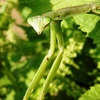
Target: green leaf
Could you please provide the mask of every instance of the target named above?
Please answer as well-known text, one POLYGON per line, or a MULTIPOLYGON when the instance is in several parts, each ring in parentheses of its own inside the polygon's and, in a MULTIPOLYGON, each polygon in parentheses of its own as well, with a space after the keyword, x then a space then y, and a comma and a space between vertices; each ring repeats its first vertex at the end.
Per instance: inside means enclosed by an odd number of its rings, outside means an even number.
POLYGON ((22 55, 21 52, 17 52, 19 53, 16 53, 11 56, 11 60, 14 62, 18 62, 20 59, 22 55))
POLYGON ((75 6, 79 5, 84 4, 95 1, 96 0, 77 0, 77 3, 76 0, 50 0, 53 5, 52 9, 55 10, 56 10, 66 7, 75 6))
POLYGON ((88 35, 91 31, 92 30, 94 29, 96 24, 100 19, 98 16, 90 14, 82 14, 80 15, 74 16, 74 17, 76 24, 80 25, 79 26, 79 29, 83 30, 82 31, 87 33, 88 35))
POLYGON ((100 84, 96 84, 96 85, 90 88, 90 90, 86 91, 85 94, 84 94, 77 100, 100 100, 100 84))
POLYGON ((100 43, 100 19, 96 24, 94 29, 90 32, 89 37, 90 37, 94 39, 94 43, 100 43))
POLYGON ((80 15, 74 16, 75 21, 78 26, 79 24, 79 29, 83 31, 84 32, 86 32, 88 37, 92 38, 94 41, 94 43, 100 43, 100 33, 99 35, 100 31, 100 17, 95 15, 89 14, 84 14, 80 15))

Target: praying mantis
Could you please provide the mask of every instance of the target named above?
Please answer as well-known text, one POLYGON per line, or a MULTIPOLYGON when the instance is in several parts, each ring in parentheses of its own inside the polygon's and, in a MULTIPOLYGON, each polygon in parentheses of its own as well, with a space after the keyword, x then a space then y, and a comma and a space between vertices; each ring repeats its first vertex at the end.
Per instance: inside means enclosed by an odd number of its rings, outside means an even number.
POLYGON ((59 51, 57 56, 54 61, 50 70, 50 72, 49 72, 45 82, 43 85, 43 87, 39 97, 39 100, 43 100, 44 96, 46 93, 49 86, 49 85, 54 77, 61 62, 64 51, 64 41, 61 29, 61 25, 60 25, 62 20, 68 17, 72 16, 76 14, 87 13, 100 14, 100 12, 97 10, 100 10, 100 6, 95 5, 97 4, 91 3, 87 3, 89 4, 85 4, 77 6, 68 7, 60 9, 56 11, 52 11, 44 14, 40 16, 36 16, 28 18, 28 22, 34 29, 38 34, 38 35, 42 33, 43 29, 48 25, 50 24, 50 48, 47 54, 44 58, 36 74, 27 90, 24 96, 23 100, 28 100, 29 97, 31 93, 37 85, 39 82, 46 68, 49 64, 51 60, 53 57, 56 45, 56 41, 57 39, 58 47, 59 51))

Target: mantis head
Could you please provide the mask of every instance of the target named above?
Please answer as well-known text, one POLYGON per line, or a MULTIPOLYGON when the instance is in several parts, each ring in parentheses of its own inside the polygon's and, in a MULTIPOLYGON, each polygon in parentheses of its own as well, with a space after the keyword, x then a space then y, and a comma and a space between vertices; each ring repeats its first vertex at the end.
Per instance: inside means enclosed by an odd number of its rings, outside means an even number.
POLYGON ((36 16, 28 18, 28 22, 34 29, 37 33, 38 35, 41 34, 41 33, 46 26, 51 22, 51 19, 47 17, 39 16, 36 16))

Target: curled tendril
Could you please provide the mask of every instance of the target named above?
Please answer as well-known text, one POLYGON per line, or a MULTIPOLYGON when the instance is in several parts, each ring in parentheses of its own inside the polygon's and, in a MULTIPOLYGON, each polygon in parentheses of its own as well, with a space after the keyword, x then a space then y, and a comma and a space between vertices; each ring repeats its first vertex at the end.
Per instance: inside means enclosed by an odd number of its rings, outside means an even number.
POLYGON ((98 6, 93 9, 92 10, 93 13, 100 15, 100 6, 98 6), (98 12, 98 10, 99 10, 99 11, 98 12))

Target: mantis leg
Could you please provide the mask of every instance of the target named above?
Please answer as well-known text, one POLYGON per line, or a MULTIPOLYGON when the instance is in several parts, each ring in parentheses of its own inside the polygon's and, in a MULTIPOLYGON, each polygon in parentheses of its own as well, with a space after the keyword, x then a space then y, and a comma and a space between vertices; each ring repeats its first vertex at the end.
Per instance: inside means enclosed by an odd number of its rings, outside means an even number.
POLYGON ((49 64, 50 60, 51 61, 56 45, 56 34, 53 33, 51 29, 51 32, 50 37, 51 35, 50 42, 50 49, 48 53, 44 58, 37 72, 30 85, 27 90, 23 99, 24 100, 28 100, 29 97, 31 93, 37 85, 39 82, 46 68, 49 64))
POLYGON ((42 100, 45 94, 46 93, 50 83, 54 77, 54 75, 55 75, 58 68, 59 68, 60 62, 61 62, 64 50, 64 43, 61 30, 60 23, 62 21, 52 21, 51 23, 52 25, 51 30, 53 30, 53 33, 56 34, 58 44, 59 52, 51 68, 46 80, 43 86, 42 91, 40 96, 40 100, 42 100))

